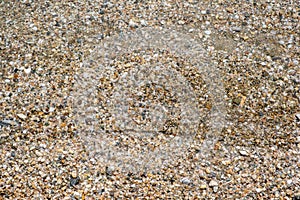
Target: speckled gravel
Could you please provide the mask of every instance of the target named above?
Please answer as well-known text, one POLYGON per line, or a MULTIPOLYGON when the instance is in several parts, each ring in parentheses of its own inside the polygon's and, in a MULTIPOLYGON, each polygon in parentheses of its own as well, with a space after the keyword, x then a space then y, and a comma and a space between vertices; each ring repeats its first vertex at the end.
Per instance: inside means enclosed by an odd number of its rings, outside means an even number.
MULTIPOLYGON (((288 199, 295 200, 300 199, 300 46, 300 9, 298 1, 204 1, 200 2, 192 0, 185 1, 173 0, 144 1, 140 0, 118 1, 0 1, 0 22, 0 167, 0 199, 173 199, 288 199), (100 41, 122 32, 139 30, 144 27, 168 28, 173 26, 185 30, 197 38, 220 73, 225 93, 224 98, 226 105, 226 123, 209 155, 203 156, 201 148, 206 139, 199 134, 184 155, 176 160, 170 165, 154 171, 144 169, 136 173, 108 167, 91 156, 81 136, 74 112, 74 106, 70 97, 75 89, 76 77, 83 63, 100 41)), ((206 108, 211 109, 210 105, 206 103, 206 108)), ((168 57, 162 53, 161 57, 168 57)))

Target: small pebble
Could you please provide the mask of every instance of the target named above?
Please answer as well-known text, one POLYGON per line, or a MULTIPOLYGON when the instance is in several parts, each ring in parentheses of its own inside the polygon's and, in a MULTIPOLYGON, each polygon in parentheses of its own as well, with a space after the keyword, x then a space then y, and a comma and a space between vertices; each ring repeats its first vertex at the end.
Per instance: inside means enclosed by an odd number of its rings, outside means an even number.
POLYGON ((209 186, 212 187, 218 186, 218 182, 214 180, 212 180, 209 182, 209 186))
POLYGON ((129 27, 133 28, 137 28, 138 26, 138 25, 135 21, 134 22, 131 18, 129 22, 129 27))
POLYGON ((17 115, 20 119, 25 120, 27 119, 27 116, 23 114, 19 113, 21 114, 17 114, 17 115))
POLYGON ((300 121, 300 113, 297 113, 296 115, 295 113, 296 119, 300 121))
POLYGON ((181 182, 184 184, 190 184, 192 182, 189 178, 185 177, 186 178, 181 179, 181 182))
POLYGON ((207 35, 210 35, 211 33, 211 31, 209 30, 207 30, 203 32, 207 35))
POLYGON ((250 154, 246 151, 244 150, 240 150, 242 151, 239 151, 242 156, 248 156, 250 154))
POLYGON ((31 73, 31 68, 25 68, 24 71, 27 75, 31 73))

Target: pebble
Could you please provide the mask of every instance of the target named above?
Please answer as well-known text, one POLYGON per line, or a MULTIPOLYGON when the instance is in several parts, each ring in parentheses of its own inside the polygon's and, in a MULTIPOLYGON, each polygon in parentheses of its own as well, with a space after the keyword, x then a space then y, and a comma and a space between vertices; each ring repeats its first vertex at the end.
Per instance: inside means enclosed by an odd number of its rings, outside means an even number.
POLYGON ((231 30, 237 32, 241 32, 242 29, 239 27, 232 27, 231 30))
POLYGON ((19 124, 15 121, 13 120, 7 120, 3 119, 5 120, 0 121, 0 126, 1 124, 6 125, 8 125, 15 126, 19 124))
POLYGON ((262 192, 266 190, 263 188, 256 188, 256 192, 259 193, 261 193, 262 192))
POLYGON ((299 143, 300 143, 300 136, 297 136, 296 138, 296 142, 299 143))
POLYGON ((191 184, 192 182, 189 178, 185 177, 186 178, 181 179, 181 182, 184 184, 191 184))
POLYGON ((181 20, 180 21, 179 19, 178 24, 181 25, 185 24, 185 21, 181 20))
POLYGON ((136 22, 131 19, 130 19, 129 23, 129 27, 136 28, 138 27, 138 24, 136 22))
POLYGON ((72 179, 73 178, 77 178, 77 172, 75 171, 74 170, 71 174, 72 179))
POLYGON ((205 184, 200 184, 199 188, 202 190, 206 189, 207 187, 207 185, 205 184))
POLYGON ((300 121, 300 113, 297 113, 296 115, 295 113, 296 119, 300 121))
POLYGON ((27 116, 23 114, 19 113, 21 114, 17 114, 17 115, 20 119, 25 120, 27 119, 27 116))
POLYGON ((216 193, 218 192, 218 186, 214 186, 213 188, 213 192, 216 193))
POLYGON ((250 154, 247 152, 248 151, 242 150, 238 152, 243 156, 248 156, 250 154))
POLYGON ((147 26, 148 24, 146 20, 142 19, 143 20, 140 20, 141 25, 143 26, 147 26))
POLYGON ((212 180, 209 182, 209 186, 212 187, 218 186, 218 182, 216 180, 212 180))
POLYGON ((25 68, 24 71, 28 76, 31 72, 31 68, 25 68))
POLYGON ((203 32, 207 35, 210 35, 211 33, 211 31, 210 30, 206 30, 203 32))

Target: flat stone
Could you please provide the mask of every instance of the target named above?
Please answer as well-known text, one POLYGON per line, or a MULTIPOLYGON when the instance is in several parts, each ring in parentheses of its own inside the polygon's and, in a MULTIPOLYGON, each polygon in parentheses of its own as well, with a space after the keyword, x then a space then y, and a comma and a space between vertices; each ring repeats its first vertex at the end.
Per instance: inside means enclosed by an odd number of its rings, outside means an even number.
POLYGON ((189 178, 185 177, 186 178, 181 179, 181 182, 184 184, 190 184, 192 182, 189 178))
POLYGON ((250 154, 247 152, 248 151, 242 150, 238 152, 243 156, 248 156, 250 154))
POLYGON ((17 114, 17 115, 20 119, 25 120, 27 119, 27 116, 23 114, 17 114))

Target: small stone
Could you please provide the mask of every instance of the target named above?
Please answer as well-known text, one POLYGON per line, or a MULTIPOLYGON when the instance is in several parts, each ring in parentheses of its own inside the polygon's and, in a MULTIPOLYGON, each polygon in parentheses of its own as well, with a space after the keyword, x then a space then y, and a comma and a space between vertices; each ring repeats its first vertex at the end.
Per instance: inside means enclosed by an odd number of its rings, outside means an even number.
POLYGON ((256 192, 259 193, 265 190, 262 188, 256 188, 256 192))
POLYGON ((73 171, 71 174, 72 178, 76 178, 78 176, 76 171, 73 171))
POLYGON ((76 178, 70 177, 70 186, 74 186, 78 184, 79 184, 80 179, 81 178, 77 177, 76 178))
POLYGON ((208 166, 205 171, 208 175, 209 174, 211 173, 211 170, 208 166))
POLYGON ((180 25, 182 25, 186 23, 182 20, 179 20, 178 23, 180 25))
POLYGON ((209 184, 210 187, 213 187, 218 186, 218 182, 214 180, 211 180, 209 184))
POLYGON ((73 194, 73 197, 76 199, 80 199, 81 198, 81 194, 79 192, 75 191, 73 194))
POLYGON ((31 68, 28 68, 24 69, 24 71, 27 75, 31 73, 31 68))
POLYGON ((147 26, 148 25, 147 21, 142 19, 143 20, 140 20, 141 25, 143 26, 147 26))
POLYGON ((59 185, 62 184, 62 179, 60 177, 57 181, 58 186, 59 185))
POLYGON ((300 143, 300 136, 297 136, 296 143, 300 143))
POLYGON ((298 114, 295 114, 297 120, 300 121, 300 113, 296 113, 298 114))
POLYGON ((206 176, 204 171, 203 170, 199 170, 198 174, 200 178, 205 178, 206 176))
POLYGON ((18 123, 12 120, 2 120, 1 122, 0 120, 0 125, 7 125, 16 126, 18 123))
POLYGON ((224 160, 220 162, 224 165, 228 165, 232 162, 229 160, 224 160))
POLYGON ((210 35, 211 33, 211 31, 209 30, 207 30, 203 32, 207 35, 210 35))
POLYGON ((184 184, 190 184, 192 181, 186 177, 182 179, 181 178, 181 182, 184 184))
POLYGON ((214 186, 213 188, 213 192, 216 193, 218 190, 218 186, 214 186))
POLYGON ((226 10, 227 12, 232 13, 233 13, 234 9, 230 7, 227 7, 226 10))
POLYGON ((27 116, 23 114, 17 114, 18 117, 23 120, 26 120, 27 116))
POLYGON ((247 152, 248 151, 242 150, 238 152, 243 156, 248 156, 250 154, 247 152))
POLYGON ((200 184, 199 188, 202 189, 202 190, 207 188, 207 185, 205 184, 200 184))
POLYGON ((138 24, 134 21, 132 19, 130 20, 128 26, 129 24, 129 27, 133 28, 137 28, 138 26, 138 24))
POLYGON ((239 27, 232 27, 231 30, 236 32, 240 32, 241 30, 241 28, 239 27))
POLYGON ((40 151, 36 150, 35 153, 38 157, 42 157, 43 155, 40 151))
POLYGON ((29 167, 28 170, 30 173, 35 169, 33 167, 29 167))

